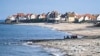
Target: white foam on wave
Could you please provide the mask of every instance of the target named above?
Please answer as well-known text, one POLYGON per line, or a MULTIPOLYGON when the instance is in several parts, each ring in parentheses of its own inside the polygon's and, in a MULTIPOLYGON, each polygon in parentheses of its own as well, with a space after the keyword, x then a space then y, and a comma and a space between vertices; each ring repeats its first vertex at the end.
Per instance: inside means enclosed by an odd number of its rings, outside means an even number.
POLYGON ((60 50, 60 49, 49 47, 44 47, 40 45, 36 45, 34 44, 30 45, 28 44, 32 42, 26 42, 24 43, 23 44, 23 45, 33 47, 41 47, 48 53, 49 53, 54 56, 65 56, 66 54, 67 53, 60 50))
POLYGON ((55 56, 65 56, 66 54, 66 52, 61 51, 61 50, 56 48, 52 48, 46 47, 47 48, 43 48, 49 53, 50 53, 55 56))
POLYGON ((23 45, 33 47, 42 47, 40 45, 36 45, 31 42, 25 42, 21 44, 23 45))

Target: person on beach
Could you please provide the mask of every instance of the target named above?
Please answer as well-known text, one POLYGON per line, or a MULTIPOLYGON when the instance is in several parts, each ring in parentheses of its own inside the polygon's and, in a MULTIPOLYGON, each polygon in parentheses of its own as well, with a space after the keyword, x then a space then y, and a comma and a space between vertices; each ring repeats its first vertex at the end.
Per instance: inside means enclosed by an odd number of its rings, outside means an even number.
POLYGON ((73 35, 69 36, 64 36, 64 39, 76 39, 77 37, 77 35, 73 35))
POLYGON ((70 36, 64 36, 64 39, 70 39, 70 36))
POLYGON ((71 35, 72 40, 73 39, 76 39, 77 37, 77 35, 71 35))

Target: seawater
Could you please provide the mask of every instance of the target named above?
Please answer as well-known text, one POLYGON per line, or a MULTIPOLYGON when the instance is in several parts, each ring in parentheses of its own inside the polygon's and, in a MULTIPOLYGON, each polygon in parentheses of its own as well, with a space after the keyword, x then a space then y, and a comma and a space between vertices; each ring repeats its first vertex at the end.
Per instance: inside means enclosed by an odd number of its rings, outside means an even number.
POLYGON ((0 24, 0 56, 52 56, 52 55, 41 47, 40 46, 32 45, 32 48, 31 46, 23 45, 23 43, 19 41, 22 40, 37 39, 62 39, 64 35, 67 35, 65 33, 49 29, 50 28, 46 28, 37 26, 33 26, 19 25, 15 25, 11 24, 13 25, 9 24, 0 24))

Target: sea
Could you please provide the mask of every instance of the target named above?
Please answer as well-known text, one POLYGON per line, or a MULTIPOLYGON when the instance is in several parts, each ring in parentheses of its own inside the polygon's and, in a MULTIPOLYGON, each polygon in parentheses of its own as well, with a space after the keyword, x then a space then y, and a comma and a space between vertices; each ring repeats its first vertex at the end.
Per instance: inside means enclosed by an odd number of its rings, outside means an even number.
POLYGON ((37 39, 63 39, 63 38, 66 34, 66 33, 50 29, 51 28, 48 28, 37 26, 21 25, 7 24, 0 24, 0 56, 62 56, 62 52, 61 54, 60 50, 52 48, 44 48, 38 45, 27 45, 23 44, 24 43, 20 41, 22 40, 26 40, 37 39))

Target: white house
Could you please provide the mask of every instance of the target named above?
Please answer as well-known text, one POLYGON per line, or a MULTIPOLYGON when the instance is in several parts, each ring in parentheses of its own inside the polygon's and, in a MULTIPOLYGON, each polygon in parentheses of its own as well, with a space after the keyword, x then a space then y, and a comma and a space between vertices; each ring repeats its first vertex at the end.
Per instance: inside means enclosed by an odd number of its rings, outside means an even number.
POLYGON ((75 17, 68 17, 68 22, 74 22, 75 21, 75 17))
POLYGON ((97 16, 97 21, 100 21, 100 15, 97 16))
POLYGON ((14 21, 16 18, 17 17, 11 16, 8 18, 12 21, 14 21))
POLYGON ((61 18, 60 16, 62 15, 58 14, 57 17, 54 18, 55 21, 59 21, 61 18))
POLYGON ((67 17, 65 16, 67 15, 62 14, 60 17, 62 18, 59 20, 64 21, 65 21, 67 17))
POLYGON ((84 16, 81 16, 78 20, 78 22, 82 22, 84 20, 84 16))
POLYGON ((26 18, 24 13, 17 13, 18 18, 19 22, 21 20, 26 20, 28 18, 26 18))
POLYGON ((16 16, 14 15, 10 16, 8 16, 5 21, 7 23, 11 23, 16 20, 16 16))
POLYGON ((37 18, 41 19, 45 17, 43 15, 38 15, 40 16, 37 18))
POLYGON ((37 15, 36 17, 36 14, 31 14, 30 19, 36 19, 37 15))
POLYGON ((88 17, 90 16, 86 16, 85 15, 84 20, 87 21, 91 20, 92 19, 88 17))
POLYGON ((66 20, 66 18, 62 18, 59 20, 64 21, 66 20))
POLYGON ((37 17, 40 19, 46 19, 46 14, 44 13, 42 14, 41 14, 37 17))
POLYGON ((69 11, 68 16, 67 22, 71 23, 75 22, 76 16, 74 12, 70 12, 69 11))
POLYGON ((47 21, 50 22, 56 22, 60 21, 61 17, 61 15, 56 11, 51 11, 53 12, 49 12, 47 15, 47 21))
POLYGON ((19 17, 19 20, 26 20, 28 18, 23 17, 19 17))
POLYGON ((31 18, 31 14, 27 14, 26 16, 27 20, 30 20, 31 18))

